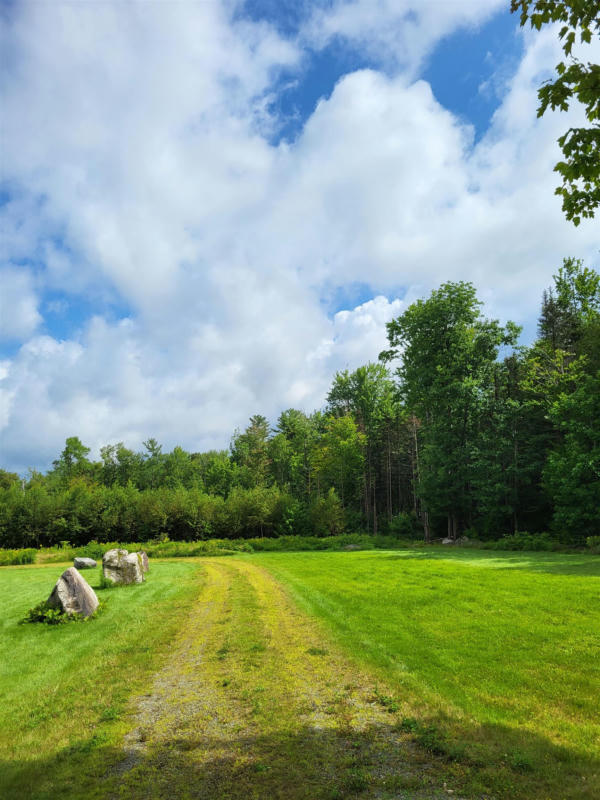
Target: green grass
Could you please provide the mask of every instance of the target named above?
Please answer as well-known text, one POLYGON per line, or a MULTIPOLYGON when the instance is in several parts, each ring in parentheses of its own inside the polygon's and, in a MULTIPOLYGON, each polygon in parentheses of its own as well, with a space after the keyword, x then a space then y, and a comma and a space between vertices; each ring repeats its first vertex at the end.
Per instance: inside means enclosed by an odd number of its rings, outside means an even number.
POLYGON ((85 571, 84 575, 106 606, 102 614, 84 624, 70 625, 18 624, 29 608, 48 597, 55 582, 66 566, 5 567, 0 575, 0 798, 55 797, 62 792, 81 766, 88 778, 93 777, 95 768, 103 763, 98 753, 119 741, 130 723, 123 715, 128 698, 144 691, 153 672, 168 654, 169 646, 187 616, 189 602, 198 594, 201 582, 201 568, 194 562, 153 563, 146 583, 108 591, 99 589, 100 569, 85 571))
POLYGON ((427 750, 448 759, 448 769, 472 793, 493 791, 502 797, 561 798, 600 797, 600 557, 543 553, 501 554, 464 550, 448 552, 413 550, 402 552, 271 554, 251 556, 285 584, 301 607, 321 620, 339 645, 385 680, 394 696, 381 695, 389 707, 398 706, 399 722, 427 750))
MULTIPOLYGON (((402 551, 258 553, 199 561, 153 562, 146 584, 97 592, 107 607, 96 619, 82 625, 18 625, 29 608, 46 599, 66 564, 4 567, 0 572, 0 797, 4 800, 55 798, 162 797, 256 798, 440 797, 436 790, 447 780, 456 797, 543 800, 593 800, 600 796, 600 557, 546 553, 499 553, 473 550, 409 549, 402 551), (162 665, 155 710, 143 732, 147 750, 130 772, 122 772, 123 736, 140 725, 127 701, 147 696, 162 665), (277 585, 283 585, 303 615, 277 585)), ((82 573, 96 589, 100 584, 100 569, 82 573)))

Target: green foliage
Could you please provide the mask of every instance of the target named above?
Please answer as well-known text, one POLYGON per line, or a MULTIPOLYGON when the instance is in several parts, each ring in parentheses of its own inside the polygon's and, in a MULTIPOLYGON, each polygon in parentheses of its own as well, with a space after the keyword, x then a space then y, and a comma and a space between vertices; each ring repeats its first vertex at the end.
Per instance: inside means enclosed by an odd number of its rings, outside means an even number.
POLYGON ((590 127, 571 128, 557 140, 566 158, 555 165, 555 171, 562 175, 563 183, 555 192, 563 198, 563 210, 567 218, 577 226, 583 218, 591 218, 600 204, 600 65, 582 61, 572 55, 572 50, 578 39, 580 45, 591 44, 593 38, 600 34, 600 0, 511 0, 511 11, 520 13, 520 25, 528 24, 539 31, 544 24, 562 23, 559 34, 567 61, 562 61, 556 66, 557 78, 553 81, 547 81, 538 91, 539 104, 538 117, 542 116, 548 108, 567 111, 574 99, 583 106, 590 127))
POLYGON ((487 395, 493 388, 499 346, 516 344, 518 329, 512 323, 502 328, 496 320, 486 320, 481 317, 474 287, 468 283, 445 283, 426 300, 417 300, 398 318, 387 324, 390 349, 381 355, 387 360, 394 358, 402 351, 402 360, 397 372, 401 396, 409 413, 420 421, 415 430, 417 469, 417 491, 425 511, 439 517, 447 515, 449 531, 456 537, 462 522, 471 512, 468 486, 478 478, 473 469, 478 436, 484 431, 480 421, 489 418, 489 403, 487 395))
POLYGON ((236 432, 231 443, 231 450, 232 460, 240 469, 242 484, 245 488, 255 487, 266 482, 270 461, 268 449, 269 427, 268 421, 261 415, 254 415, 250 420, 250 424, 243 433, 236 432))
POLYGON ((333 487, 331 487, 327 494, 317 499, 314 503, 311 509, 311 521, 317 535, 328 536, 335 536, 343 532, 345 525, 343 507, 341 501, 333 487))
POLYGON ((600 536, 591 536, 586 538, 586 544, 590 551, 595 554, 600 554, 600 536))
POLYGON ((49 606, 47 601, 44 601, 29 610, 25 616, 20 622, 20 624, 35 623, 41 623, 49 625, 59 625, 78 622, 86 622, 95 618, 105 609, 105 603, 101 602, 93 613, 87 617, 83 617, 77 614, 68 614, 60 609, 49 606))
POLYGON ((415 514, 405 512, 393 516, 387 525, 386 530, 389 534, 397 537, 410 539, 422 536, 422 532, 418 524, 415 514))
POLYGON ((26 549, 4 550, 0 550, 0 566, 30 564, 34 563, 37 554, 37 550, 33 548, 28 548, 26 549))
POLYGON ((53 625, 65 624, 74 620, 74 615, 69 615, 59 609, 51 607, 44 601, 29 610, 21 622, 22 623, 43 623, 53 625))
POLYGON ((390 713, 396 713, 400 707, 398 702, 391 696, 381 692, 376 688, 374 692, 375 701, 384 708, 390 713))
MULTIPOLYGON (((331 506, 337 496, 342 507, 345 500, 354 499, 360 494, 360 480, 364 467, 364 449, 367 436, 360 432, 353 417, 349 415, 327 419, 318 447, 314 449, 311 460, 314 478, 322 490, 328 489, 328 499, 324 504, 331 506)), ((326 513, 320 498, 316 505, 321 504, 321 513, 326 513)))
POLYGON ((533 534, 526 532, 518 531, 511 535, 506 535, 496 541, 484 544, 485 548, 494 550, 519 551, 553 551, 560 547, 559 543, 547 533, 541 533, 533 534))
POLYGON ((555 508, 553 525, 565 541, 583 543, 584 537, 598 535, 600 531, 600 372, 596 377, 586 376, 572 393, 562 393, 550 408, 550 418, 563 435, 559 444, 550 452, 544 474, 544 482, 548 492, 553 496, 555 508))

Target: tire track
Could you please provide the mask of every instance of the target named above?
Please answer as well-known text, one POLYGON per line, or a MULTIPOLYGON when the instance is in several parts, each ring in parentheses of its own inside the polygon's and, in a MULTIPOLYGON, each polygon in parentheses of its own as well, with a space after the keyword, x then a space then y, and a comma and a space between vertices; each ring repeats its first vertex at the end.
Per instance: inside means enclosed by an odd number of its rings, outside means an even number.
POLYGON ((245 559, 214 559, 202 560, 205 577, 202 592, 188 618, 168 664, 156 675, 151 693, 132 702, 132 729, 124 740, 123 757, 107 781, 108 797, 140 798, 231 799, 340 800, 344 798, 448 798, 447 790, 440 786, 439 771, 401 733, 396 716, 385 707, 371 677, 339 651, 313 621, 297 609, 279 583, 266 570, 245 559))

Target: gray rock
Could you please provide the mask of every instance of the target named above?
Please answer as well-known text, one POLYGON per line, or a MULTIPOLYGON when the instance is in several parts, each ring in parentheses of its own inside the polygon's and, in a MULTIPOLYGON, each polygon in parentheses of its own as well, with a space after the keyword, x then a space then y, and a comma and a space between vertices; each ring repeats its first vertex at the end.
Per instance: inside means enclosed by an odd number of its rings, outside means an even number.
POLYGON ((97 562, 93 559, 85 557, 76 557, 74 560, 74 567, 79 570, 93 568, 97 566, 97 562))
POLYGON ((357 551, 362 549, 359 545, 353 544, 348 544, 344 546, 343 545, 342 550, 347 551, 357 551))
POLYGON ((446 538, 442 539, 442 544, 447 545, 451 545, 455 543, 453 539, 449 538, 446 538))
POLYGON ((75 567, 69 567, 59 578, 47 602, 50 607, 59 609, 68 614, 77 614, 83 617, 88 617, 98 608, 99 602, 95 592, 75 567))
POLYGON ((149 559, 147 553, 144 551, 140 551, 139 554, 141 556, 142 562, 142 571, 145 573, 149 571, 149 559))
POLYGON ((116 584, 121 584, 142 583, 144 579, 142 565, 142 556, 138 553, 130 553, 126 550, 122 549, 113 549, 106 552, 103 557, 103 573, 104 577, 116 584))

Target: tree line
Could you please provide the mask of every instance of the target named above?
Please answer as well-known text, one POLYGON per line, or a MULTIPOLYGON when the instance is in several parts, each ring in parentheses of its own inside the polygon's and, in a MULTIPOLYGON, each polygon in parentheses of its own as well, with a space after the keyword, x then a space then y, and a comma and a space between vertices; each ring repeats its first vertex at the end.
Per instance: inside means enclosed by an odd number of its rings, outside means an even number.
POLYGON ((600 532, 600 275, 575 259, 565 259, 550 288, 543 293, 536 341, 530 346, 519 345, 519 326, 484 318, 474 287, 466 282, 445 282, 426 299, 418 300, 387 326, 389 346, 374 362, 335 374, 324 409, 308 414, 294 408, 282 412, 273 426, 261 415, 252 416, 245 430, 234 432, 228 451, 188 452, 178 446, 168 453, 151 437, 138 453, 121 443, 104 445, 96 462, 78 437, 69 437, 60 455, 45 475, 32 470, 26 479, 0 469, 0 546, 15 548, 92 541, 136 541, 159 538, 187 540, 301 534, 334 535, 350 529, 432 539, 443 536, 491 540, 517 531, 550 532, 563 543, 576 545, 600 532))

